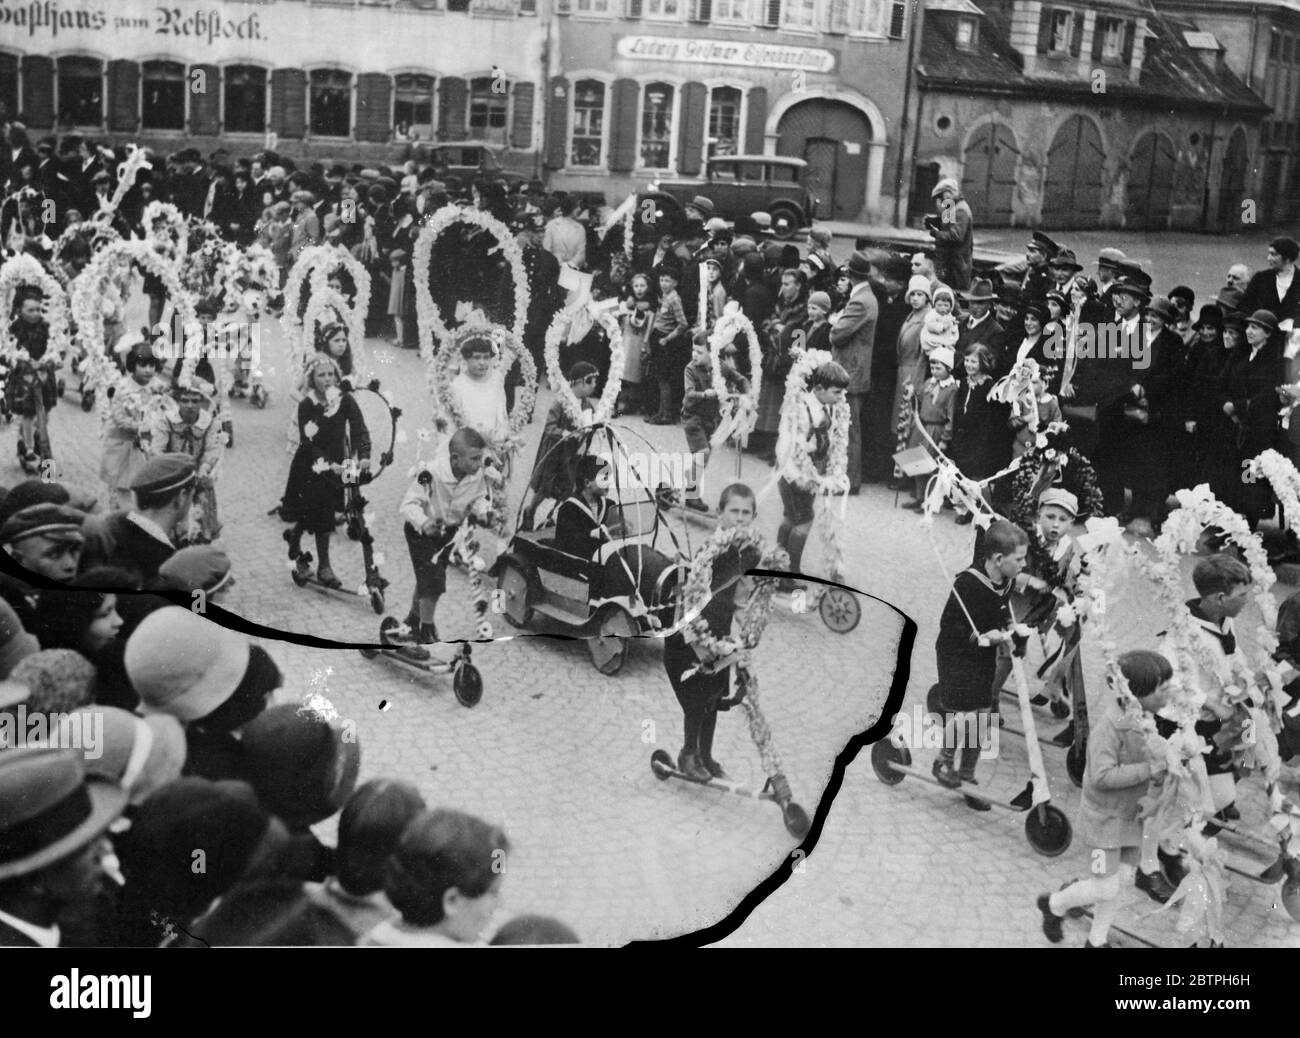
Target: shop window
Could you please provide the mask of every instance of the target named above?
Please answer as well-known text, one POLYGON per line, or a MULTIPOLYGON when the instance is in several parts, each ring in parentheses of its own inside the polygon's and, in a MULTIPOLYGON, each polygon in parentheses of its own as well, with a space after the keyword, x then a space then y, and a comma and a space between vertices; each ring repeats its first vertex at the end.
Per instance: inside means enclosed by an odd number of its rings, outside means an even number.
POLYGON ((176 62, 154 61, 143 63, 142 102, 142 128, 148 130, 184 130, 186 80, 185 65, 176 62))
POLYGON ((337 70, 316 70, 310 73, 310 131, 313 136, 348 137, 351 130, 351 74, 337 70))
POLYGON ((104 122, 103 76, 102 63, 97 59, 82 57, 69 57, 58 60, 58 92, 59 120, 62 125, 84 127, 100 127, 104 122))
POLYGON ((434 86, 434 77, 420 74, 406 74, 395 77, 394 124, 394 138, 399 141, 429 140, 433 138, 434 86))
POLYGON ((224 108, 223 124, 226 132, 237 133, 262 133, 265 129, 267 74, 265 69, 254 66, 230 66, 225 69, 223 78, 224 108))
POLYGON ((502 145, 506 144, 508 97, 505 81, 498 77, 481 77, 471 80, 468 104, 468 124, 471 137, 502 145))
POLYGON ((664 83, 650 83, 643 88, 640 151, 640 164, 643 168, 658 169, 671 169, 675 87, 664 83))
POLYGON ((712 90, 709 100, 707 154, 711 158, 738 154, 740 150, 742 91, 733 87, 719 87, 712 90))
POLYGON ((601 167, 604 163, 604 137, 606 102, 606 88, 604 83, 596 80, 578 80, 573 89, 573 114, 571 138, 570 165, 584 167, 601 167))

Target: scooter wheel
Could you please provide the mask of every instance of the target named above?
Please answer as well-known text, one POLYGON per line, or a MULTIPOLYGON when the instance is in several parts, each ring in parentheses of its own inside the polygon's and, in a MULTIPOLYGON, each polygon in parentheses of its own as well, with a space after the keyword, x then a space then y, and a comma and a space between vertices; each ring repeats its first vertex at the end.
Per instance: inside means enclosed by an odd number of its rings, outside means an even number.
POLYGON ((912 764, 910 750, 905 747, 897 747, 886 737, 873 744, 871 755, 872 768, 878 779, 887 785, 893 786, 902 782, 906 775, 895 771, 892 765, 908 766, 912 764))
POLYGON ((1031 807, 1027 814, 1025 825, 1026 837, 1032 849, 1044 857, 1055 857, 1064 853, 1068 848, 1072 840, 1072 827, 1066 815, 1052 804, 1042 804, 1035 807, 1031 807))
POLYGON ((652 755, 651 760, 651 767, 655 777, 662 781, 667 781, 675 767, 672 757, 668 752, 662 749, 656 749, 652 755))
POLYGON ((379 654, 378 650, 368 649, 360 649, 360 654, 367 660, 376 658, 379 654))
POLYGON ((802 840, 807 834, 811 827, 811 823, 804 809, 798 803, 790 802, 782 806, 783 820, 788 832, 796 838, 802 840))
POLYGON ((452 682, 454 695, 459 703, 464 707, 471 708, 477 705, 482 697, 483 686, 480 672, 472 663, 464 663, 455 669, 452 682))
POLYGON ((385 598, 383 590, 377 587, 372 587, 369 592, 369 597, 371 606, 374 612, 379 615, 383 615, 385 608, 385 598))
POLYGON ((1055 700, 1050 703, 1049 709, 1054 718, 1063 719, 1070 717, 1070 705, 1063 700, 1055 700))
POLYGON ((308 575, 300 570, 296 568, 291 571, 291 578, 298 587, 305 587, 308 583, 308 575))
POLYGON ((854 630, 860 622, 862 614, 861 606, 854 593, 838 588, 826 588, 818 604, 819 614, 827 627, 833 632, 839 634, 847 634, 854 630))
POLYGON ((82 411, 88 413, 93 409, 95 402, 95 395, 93 391, 87 390, 82 393, 80 405, 82 411))
POLYGON ((1073 743, 1066 752, 1066 767, 1069 777, 1075 786, 1081 788, 1086 764, 1086 758, 1084 754, 1077 751, 1073 743))

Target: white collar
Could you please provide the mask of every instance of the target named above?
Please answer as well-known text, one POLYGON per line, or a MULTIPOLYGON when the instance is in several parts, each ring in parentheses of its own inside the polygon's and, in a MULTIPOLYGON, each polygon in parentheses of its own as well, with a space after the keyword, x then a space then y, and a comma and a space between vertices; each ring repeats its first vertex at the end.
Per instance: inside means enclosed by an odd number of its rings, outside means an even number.
POLYGON ((133 510, 127 513, 127 520, 133 523, 156 539, 170 547, 174 547, 170 538, 162 528, 152 520, 136 511, 133 510))
POLYGON ((45 948, 58 948, 61 940, 60 930, 57 924, 50 927, 42 927, 0 910, 0 921, 29 937, 39 946, 45 948))
POLYGON ((968 319, 968 327, 975 328, 978 324, 982 323, 990 317, 992 312, 990 309, 981 318, 975 318, 972 314, 968 319))
POLYGON ((1285 275, 1281 270, 1275 275, 1278 285, 1285 284, 1289 285, 1293 279, 1295 272, 1295 268, 1292 267, 1291 271, 1285 275))

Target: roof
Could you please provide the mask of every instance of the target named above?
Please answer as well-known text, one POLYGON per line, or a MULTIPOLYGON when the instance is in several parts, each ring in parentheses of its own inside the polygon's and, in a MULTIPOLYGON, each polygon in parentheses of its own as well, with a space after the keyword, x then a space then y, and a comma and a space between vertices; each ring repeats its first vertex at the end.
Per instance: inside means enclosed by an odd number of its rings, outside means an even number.
MULTIPOLYGON (((1013 50, 996 17, 982 18, 976 51, 958 50, 955 38, 956 18, 933 17, 926 19, 917 72, 921 90, 949 90, 1017 96, 1022 95, 1046 100, 1075 99, 1097 103, 1090 80, 1050 73, 1025 75, 1022 57, 1013 50)), ((1149 9, 1145 13, 1149 31, 1140 79, 1136 84, 1113 76, 1107 84, 1106 100, 1147 107, 1191 109, 1207 105, 1229 107, 1241 112, 1267 113, 1270 108, 1225 65, 1209 68, 1169 21, 1149 9)))
POLYGON ((942 11, 982 16, 984 12, 969 0, 929 0, 926 5, 927 12, 942 11))

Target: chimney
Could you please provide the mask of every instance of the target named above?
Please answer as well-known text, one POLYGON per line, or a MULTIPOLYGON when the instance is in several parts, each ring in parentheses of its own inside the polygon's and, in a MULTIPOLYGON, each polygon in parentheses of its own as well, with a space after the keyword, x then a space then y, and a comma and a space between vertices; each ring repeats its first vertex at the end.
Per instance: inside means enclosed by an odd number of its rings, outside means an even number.
POLYGON ((1036 69, 1038 54, 1038 41, 1040 20, 1043 4, 1040 0, 1016 0, 1013 5, 1009 36, 1010 45, 1023 58, 1023 70, 1026 75, 1032 75, 1036 69))

